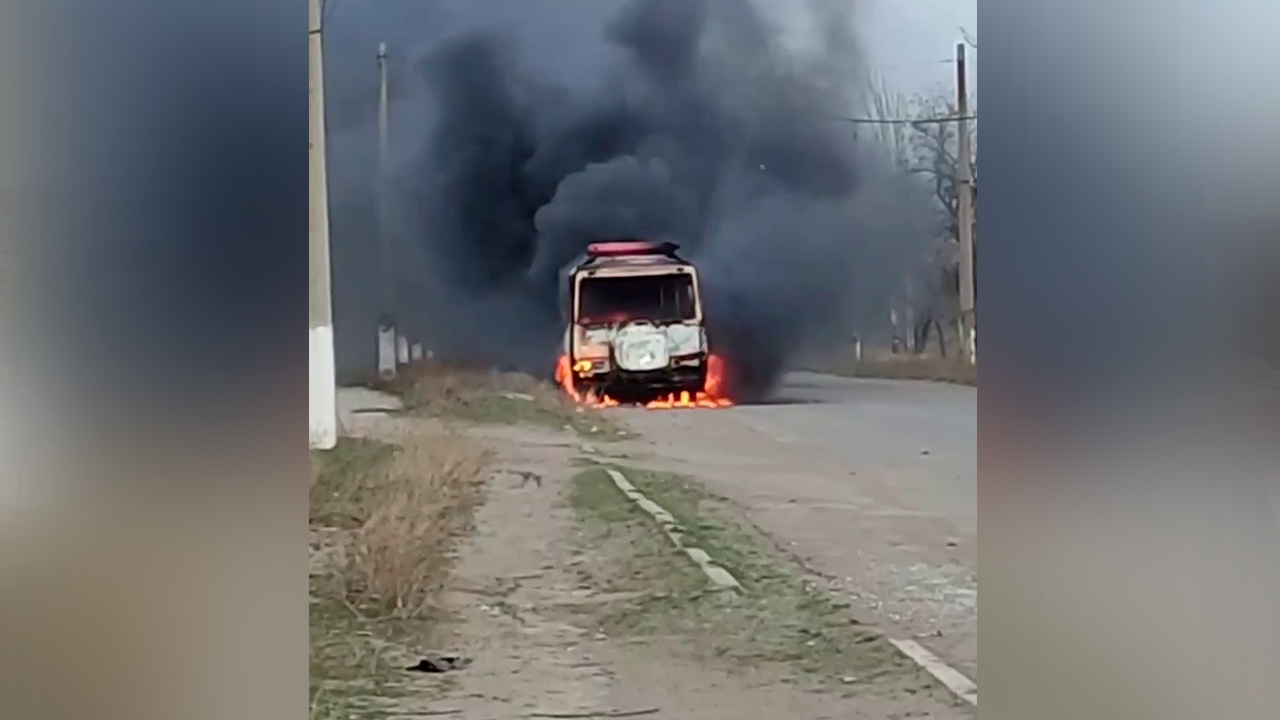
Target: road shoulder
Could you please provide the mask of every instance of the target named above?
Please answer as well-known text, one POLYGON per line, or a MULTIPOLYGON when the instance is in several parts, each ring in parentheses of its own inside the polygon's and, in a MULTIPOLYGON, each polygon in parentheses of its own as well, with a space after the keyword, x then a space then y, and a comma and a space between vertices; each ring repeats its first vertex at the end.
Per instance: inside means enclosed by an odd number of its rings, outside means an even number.
MULTIPOLYGON (((468 426, 467 435, 490 448, 492 458, 468 537, 457 546, 455 567, 440 598, 441 622, 370 643, 351 660, 376 664, 389 679, 368 689, 383 696, 376 713, 388 717, 456 716, 507 719, 538 717, 657 717, 678 720, 775 720, 779 717, 844 718, 852 714, 872 720, 906 717, 969 718, 974 711, 957 701, 869 629, 851 622, 831 597, 807 585, 797 571, 692 484, 656 474, 635 473, 636 486, 662 500, 698 544, 722 555, 725 566, 743 579, 745 593, 735 599, 713 590, 695 564, 612 484, 600 464, 624 461, 617 450, 584 458, 581 434, 522 425, 468 426), (421 658, 463 658, 457 669, 425 674, 405 670, 421 658)), ((355 431, 397 437, 432 420, 390 415, 352 413, 345 420, 355 431)))
POLYGON ((633 600, 608 608, 602 623, 616 633, 659 643, 670 637, 682 638, 682 651, 702 663, 726 669, 771 673, 780 682, 867 705, 931 712, 937 718, 966 708, 876 629, 859 623, 850 604, 825 591, 819 578, 813 577, 748 521, 739 508, 710 493, 695 478, 605 463, 575 476, 575 505, 593 546, 613 560, 600 568, 601 582, 615 586, 620 593, 643 592, 644 602, 633 600), (659 524, 619 490, 607 475, 609 469, 620 471, 645 498, 668 512, 679 529, 681 544, 700 549, 741 583, 741 593, 719 591, 659 532, 659 524), (650 538, 643 544, 630 535, 638 529, 650 538))

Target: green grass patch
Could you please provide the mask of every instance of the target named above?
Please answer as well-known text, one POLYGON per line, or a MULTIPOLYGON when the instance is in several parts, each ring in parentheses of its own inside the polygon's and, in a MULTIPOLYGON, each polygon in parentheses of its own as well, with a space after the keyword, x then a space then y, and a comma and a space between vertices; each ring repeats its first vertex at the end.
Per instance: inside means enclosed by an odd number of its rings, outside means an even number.
MULTIPOLYGON (((640 597, 612 603, 603 609, 599 622, 607 633, 638 638, 678 638, 701 659, 722 661, 737 667, 771 664, 808 679, 837 684, 854 694, 868 682, 893 672, 909 679, 920 672, 876 631, 853 619, 848 604, 804 581, 800 568, 777 552, 758 531, 736 518, 729 505, 686 477, 629 468, 618 468, 641 492, 672 514, 684 529, 686 543, 701 548, 741 582, 745 591, 742 595, 713 590, 699 569, 663 535, 653 520, 621 494, 602 467, 581 471, 573 480, 571 502, 584 529, 585 543, 609 557, 602 581, 609 592, 643 592, 640 597)), ((921 677, 922 688, 932 681, 921 677)))
POLYGON ((396 670, 382 654, 382 647, 375 628, 360 620, 343 605, 330 599, 313 598, 309 611, 310 633, 310 720, 346 720, 352 717, 367 717, 369 712, 377 712, 379 704, 397 693, 396 670))
POLYGON ((625 439, 632 436, 604 412, 575 404, 551 383, 520 373, 503 372, 424 361, 402 370, 394 382, 381 384, 378 389, 395 394, 401 399, 405 412, 452 421, 492 425, 526 425, 557 430, 567 429, 592 440, 609 441, 625 439))
POLYGON ((607 441, 624 439, 628 435, 602 411, 577 406, 559 397, 539 398, 522 394, 507 394, 478 391, 472 395, 458 399, 447 405, 424 406, 422 410, 435 416, 478 424, 503 425, 528 425, 556 430, 568 429, 586 438, 607 441))
POLYGON ((311 452, 310 523, 313 559, 323 558, 312 567, 309 582, 310 668, 309 720, 374 719, 395 716, 395 701, 411 692, 422 693, 421 680, 411 688, 403 666, 407 650, 414 647, 430 647, 435 635, 437 618, 423 615, 406 618, 385 613, 374 615, 348 598, 351 565, 325 556, 344 547, 363 530, 367 532, 372 514, 382 510, 394 496, 388 495, 386 483, 413 469, 397 466, 414 459, 415 442, 402 446, 369 439, 342 437, 333 450, 311 452))
POLYGON ((369 480, 394 457, 398 447, 392 444, 366 438, 340 437, 334 449, 326 451, 312 451, 310 456, 312 479, 310 487, 310 524, 317 526, 344 528, 348 529, 359 523, 358 510, 368 489, 369 480))
MULTIPOLYGON (((310 636, 310 679, 309 720, 347 720, 354 717, 367 717, 392 683, 392 669, 381 656, 378 633, 345 605, 331 576, 311 576, 309 614, 310 636)), ((342 437, 331 451, 311 451, 310 526, 314 529, 350 529, 360 523, 359 508, 370 479, 395 456, 397 446, 369 439, 342 437)))
POLYGON ((402 698, 422 695, 425 683, 434 683, 434 688, 427 686, 427 692, 444 693, 453 678, 420 678, 406 674, 403 651, 396 652, 412 639, 426 646, 435 629, 427 622, 395 621, 364 618, 334 599, 313 596, 309 612, 310 630, 310 720, 372 720, 396 716, 397 702, 402 698))

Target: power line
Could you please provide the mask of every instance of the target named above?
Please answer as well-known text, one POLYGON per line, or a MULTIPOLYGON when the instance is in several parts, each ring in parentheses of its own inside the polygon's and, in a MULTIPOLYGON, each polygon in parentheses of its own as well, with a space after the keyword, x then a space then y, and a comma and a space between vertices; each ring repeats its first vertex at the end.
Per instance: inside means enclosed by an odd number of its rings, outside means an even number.
POLYGON ((873 71, 887 70, 905 68, 926 67, 955 64, 955 59, 949 59, 929 60, 897 63, 879 64, 872 64, 867 68, 873 71))
MULTIPOLYGON (((943 59, 900 62, 885 63, 881 64, 877 63, 871 63, 866 66, 868 70, 875 72, 875 71, 939 66, 956 64, 957 60, 953 58, 943 58, 943 59)), ((971 50, 976 53, 974 46, 969 46, 971 50)))
POLYGON ((957 122, 964 120, 977 120, 976 114, 960 116, 961 115, 929 118, 860 118, 838 117, 832 119, 836 121, 846 122, 853 124, 880 125, 914 125, 957 122))

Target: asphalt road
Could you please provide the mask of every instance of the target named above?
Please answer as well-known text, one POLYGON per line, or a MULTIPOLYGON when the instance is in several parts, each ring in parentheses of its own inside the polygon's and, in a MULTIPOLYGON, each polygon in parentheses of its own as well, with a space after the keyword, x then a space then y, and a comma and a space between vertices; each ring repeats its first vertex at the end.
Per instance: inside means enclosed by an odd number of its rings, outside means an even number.
POLYGON ((703 479, 712 490, 741 504, 754 523, 789 550, 810 569, 826 578, 830 589, 849 598, 864 617, 900 637, 914 637, 953 667, 977 682, 977 578, 976 389, 923 382, 853 379, 800 372, 788 377, 775 403, 718 410, 650 411, 634 409, 619 410, 631 426, 642 434, 655 464, 703 479))

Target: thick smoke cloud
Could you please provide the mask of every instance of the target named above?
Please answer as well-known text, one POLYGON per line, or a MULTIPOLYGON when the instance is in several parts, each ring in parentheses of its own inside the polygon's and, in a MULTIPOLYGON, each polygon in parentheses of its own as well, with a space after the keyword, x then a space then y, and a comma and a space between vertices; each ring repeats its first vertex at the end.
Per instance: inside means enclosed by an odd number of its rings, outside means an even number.
MULTIPOLYGON (((334 230, 340 360, 346 368, 369 364, 376 304, 377 187, 385 194, 385 223, 396 244, 402 323, 437 354, 547 375, 561 340, 558 285, 563 269, 594 240, 632 236, 675 241, 702 272, 712 341, 729 359, 742 393, 762 394, 791 361, 880 330, 903 277, 925 254, 930 238, 928 195, 897 173, 839 117, 864 115, 859 78, 863 71, 849 11, 819 0, 789 3, 788 11, 805 10, 821 29, 796 42, 759 2, 644 0, 583 4, 568 2, 507 3, 493 16, 429 4, 416 12, 422 37, 414 39, 402 16, 397 32, 411 60, 395 67, 394 170, 379 183, 373 168, 374 72, 350 73, 365 79, 331 91, 334 230)), ((370 63, 350 43, 331 51, 331 64, 370 63)), ((339 15, 333 22, 358 25, 372 18, 339 15)), ((361 39, 367 52, 378 42, 369 31, 361 39)))

